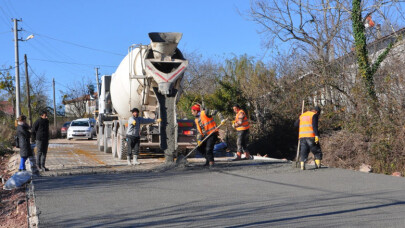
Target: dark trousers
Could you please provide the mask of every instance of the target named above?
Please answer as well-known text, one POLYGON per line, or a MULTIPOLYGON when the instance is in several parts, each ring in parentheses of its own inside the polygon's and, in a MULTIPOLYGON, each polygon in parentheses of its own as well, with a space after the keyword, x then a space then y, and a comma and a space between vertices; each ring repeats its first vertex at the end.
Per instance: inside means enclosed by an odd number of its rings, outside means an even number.
POLYGON ((237 132, 237 152, 241 152, 242 153, 244 152, 249 153, 248 148, 247 150, 249 139, 249 129, 246 130, 238 131, 237 132))
POLYGON ((213 152, 215 144, 216 143, 218 139, 218 135, 214 133, 207 139, 202 143, 200 147, 198 147, 198 151, 204 156, 207 162, 214 162, 214 156, 213 152))
POLYGON ((301 138, 300 141, 300 161, 306 161, 308 157, 310 150, 314 155, 315 159, 323 160, 322 159, 322 152, 319 143, 317 145, 315 142, 315 138, 313 137, 308 137, 306 138, 301 138))
POLYGON ((46 158, 47 154, 49 141, 47 140, 36 140, 37 154, 37 167, 40 169, 45 167, 46 158))
POLYGON ((134 150, 134 155, 139 155, 140 141, 140 137, 134 137, 130 136, 128 137, 127 135, 127 142, 128 152, 127 156, 128 158, 132 159, 132 153, 134 150))

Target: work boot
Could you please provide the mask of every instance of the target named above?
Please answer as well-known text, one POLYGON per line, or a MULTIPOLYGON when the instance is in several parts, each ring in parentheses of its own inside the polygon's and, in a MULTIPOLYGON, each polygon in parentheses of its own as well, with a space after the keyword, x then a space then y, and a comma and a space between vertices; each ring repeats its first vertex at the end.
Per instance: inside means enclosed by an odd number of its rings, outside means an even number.
POLYGON ((315 169, 320 169, 321 167, 321 161, 318 159, 316 159, 315 162, 315 169))
POLYGON ((245 152, 245 160, 253 160, 253 156, 251 156, 249 152, 245 152))
POLYGON ((236 154, 236 158, 232 160, 236 161, 241 160, 242 160, 241 156, 241 152, 237 152, 236 154))
POLYGON ((301 161, 300 164, 300 166, 301 170, 305 170, 305 162, 301 161))
POLYGON ((127 163, 129 167, 131 164, 131 159, 128 155, 127 159, 127 163))
POLYGON ((214 166, 214 161, 210 161, 209 164, 209 168, 213 168, 214 166))
POLYGON ((205 164, 203 165, 204 167, 209 166, 209 160, 206 160, 205 164))
POLYGON ((132 165, 138 165, 142 163, 138 162, 138 156, 136 155, 134 155, 134 159, 133 160, 132 165))

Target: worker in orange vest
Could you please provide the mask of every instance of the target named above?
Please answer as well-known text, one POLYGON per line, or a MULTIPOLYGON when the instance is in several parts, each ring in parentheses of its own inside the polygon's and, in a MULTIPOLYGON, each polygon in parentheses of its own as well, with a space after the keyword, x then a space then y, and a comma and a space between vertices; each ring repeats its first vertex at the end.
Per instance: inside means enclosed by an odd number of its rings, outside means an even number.
POLYGON ((249 133, 249 129, 250 127, 248 119, 246 114, 237 103, 233 106, 233 110, 236 114, 235 119, 232 123, 232 126, 236 129, 237 133, 237 149, 236 158, 233 160, 242 160, 241 156, 243 152, 245 155, 245 159, 253 159, 253 156, 250 155, 250 153, 247 148, 248 147, 249 133))
POLYGON ((319 106, 317 106, 312 109, 302 114, 299 118, 295 125, 299 126, 300 153, 300 165, 302 170, 305 170, 305 163, 307 159, 308 155, 310 151, 314 154, 315 158, 315 168, 317 169, 321 167, 322 153, 319 143, 318 121, 321 110, 319 106))
MULTIPOLYGON (((218 131, 216 123, 212 115, 208 114, 208 110, 201 109, 200 104, 196 104, 191 107, 191 112, 194 117, 195 115, 195 123, 199 133, 197 137, 198 151, 205 157, 206 161, 205 166, 213 167, 214 163, 214 156, 213 151, 215 144, 218 140, 218 131), (205 139, 204 143, 202 141, 205 139), (206 139, 204 138, 209 137, 206 139)), ((220 122, 224 121, 226 120, 223 120, 220 122)))

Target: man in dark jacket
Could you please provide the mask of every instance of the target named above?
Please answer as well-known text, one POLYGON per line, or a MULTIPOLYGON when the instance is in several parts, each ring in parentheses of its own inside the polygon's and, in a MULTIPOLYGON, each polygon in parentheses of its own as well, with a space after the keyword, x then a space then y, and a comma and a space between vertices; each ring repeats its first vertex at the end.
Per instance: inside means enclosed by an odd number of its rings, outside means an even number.
POLYGON ((43 171, 47 171, 50 170, 45 167, 45 162, 48 148, 49 140, 49 122, 46 111, 42 111, 40 118, 36 121, 32 127, 32 131, 34 136, 35 136, 36 141, 37 153, 37 165, 39 169, 43 171))

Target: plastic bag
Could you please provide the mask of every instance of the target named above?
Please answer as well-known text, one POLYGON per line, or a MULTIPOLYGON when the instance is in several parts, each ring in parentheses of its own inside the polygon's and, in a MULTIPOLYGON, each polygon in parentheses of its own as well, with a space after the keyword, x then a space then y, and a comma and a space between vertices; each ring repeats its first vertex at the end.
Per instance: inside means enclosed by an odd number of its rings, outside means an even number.
POLYGON ((7 190, 11 190, 15 188, 21 187, 24 184, 31 180, 32 174, 31 172, 27 171, 22 171, 16 173, 8 179, 6 183, 3 187, 3 189, 7 190))
POLYGON ((214 152, 214 153, 223 151, 227 148, 227 144, 225 142, 221 142, 217 144, 215 144, 213 152, 214 152))

